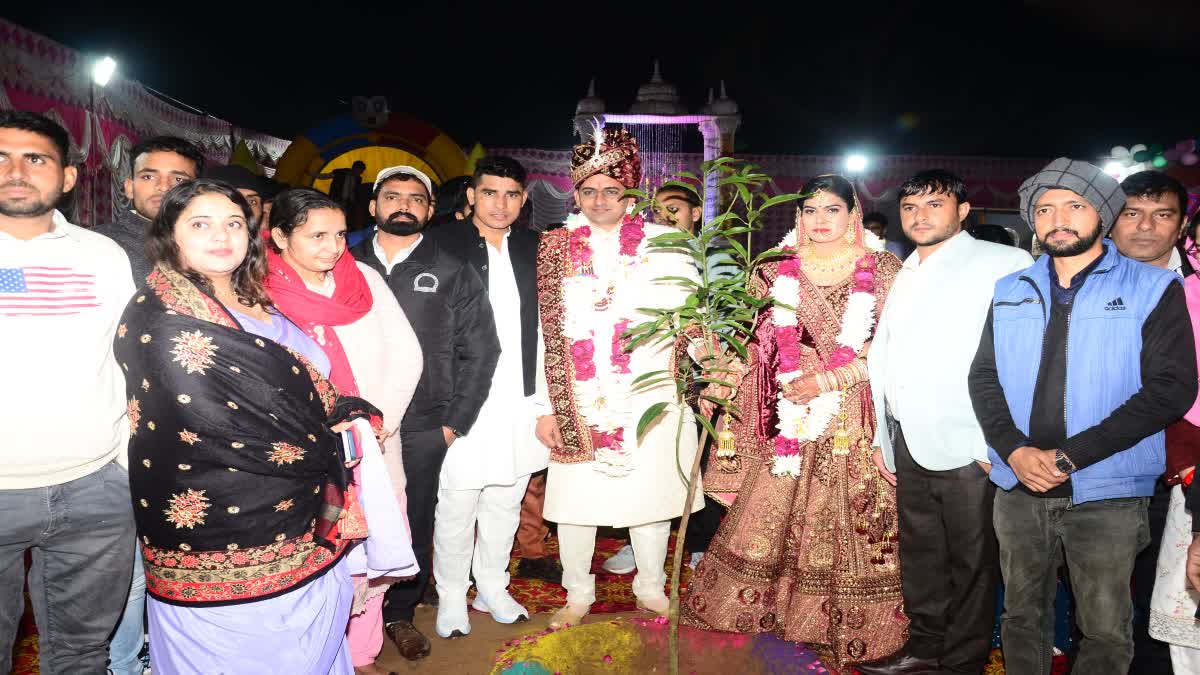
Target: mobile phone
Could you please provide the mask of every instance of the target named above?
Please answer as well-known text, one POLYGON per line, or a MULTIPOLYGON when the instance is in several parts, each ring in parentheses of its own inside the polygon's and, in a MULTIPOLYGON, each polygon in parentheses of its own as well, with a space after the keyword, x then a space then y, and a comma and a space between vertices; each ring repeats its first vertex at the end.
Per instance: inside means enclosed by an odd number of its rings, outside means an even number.
POLYGON ((354 427, 352 426, 340 432, 341 440, 345 462, 351 462, 360 459, 361 455, 358 446, 357 436, 354 427))

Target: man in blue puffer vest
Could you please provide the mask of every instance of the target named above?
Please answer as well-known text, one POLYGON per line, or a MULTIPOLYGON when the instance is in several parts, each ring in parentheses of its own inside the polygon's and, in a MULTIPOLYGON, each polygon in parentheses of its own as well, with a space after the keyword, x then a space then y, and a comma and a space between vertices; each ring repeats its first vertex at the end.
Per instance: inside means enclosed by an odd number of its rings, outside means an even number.
POLYGON ((993 514, 1006 590, 1001 636, 1007 672, 1018 675, 1050 673, 1056 569, 1064 558, 1071 574, 1078 624, 1084 636, 1073 668, 1082 673, 1127 673, 1133 654, 1130 578, 1135 556, 1148 543, 1147 501, 1165 465, 1164 428, 1188 411, 1197 393, 1195 348, 1182 287, 1176 274, 1126 258, 1105 238, 1126 200, 1119 183, 1093 165, 1060 157, 1020 186, 1021 211, 1047 254, 1029 268, 997 281, 991 309, 969 377, 970 394, 993 461, 991 479, 998 487, 993 514))

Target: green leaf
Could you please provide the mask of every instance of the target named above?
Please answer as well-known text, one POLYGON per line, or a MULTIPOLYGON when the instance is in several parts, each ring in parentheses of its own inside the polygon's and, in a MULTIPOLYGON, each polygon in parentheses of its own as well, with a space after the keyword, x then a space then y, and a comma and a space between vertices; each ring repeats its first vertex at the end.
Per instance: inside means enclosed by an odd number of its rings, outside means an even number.
POLYGON ((701 395, 700 398, 717 404, 723 407, 727 407, 731 405, 731 402, 727 399, 715 397, 707 395, 701 395))
POLYGON ((686 242, 693 239, 693 235, 686 232, 669 232, 654 236, 647 241, 654 243, 686 242))
POLYGON ((651 371, 644 373, 640 375, 632 381, 632 384, 635 385, 642 381, 652 377, 658 376, 669 373, 669 371, 664 369, 665 370, 659 370, 651 371))
POLYGON ((732 249, 737 252, 739 259, 744 260, 749 257, 748 250, 735 240, 729 238, 727 241, 732 249))
POLYGON ((674 282, 693 288, 699 288, 700 286, 696 280, 690 278, 677 276, 656 277, 653 281, 658 282, 674 282))
POLYGON ((797 193, 786 193, 771 197, 765 200, 760 207, 761 211, 776 205, 800 199, 805 196, 797 193))
POLYGON ((636 201, 633 208, 634 213, 640 213, 646 210, 652 206, 652 201, 648 200, 636 201))
POLYGON ((745 344, 740 340, 734 337, 721 333, 717 334, 719 340, 726 342, 730 347, 734 349, 743 360, 748 360, 749 356, 745 344))
POLYGON ((711 422, 703 415, 698 414, 694 416, 708 432, 711 438, 715 440, 717 433, 711 422))
POLYGON ((676 378, 672 376, 661 376, 660 378, 653 380, 647 380, 632 386, 631 388, 636 391, 640 391, 654 387, 667 382, 677 382, 676 378))
POLYGON ((670 188, 684 189, 700 197, 700 193, 692 183, 675 180, 670 180, 663 183, 658 189, 660 191, 670 188))
POLYGON ((668 402, 657 402, 650 406, 642 415, 637 424, 636 435, 640 442, 643 437, 645 429, 659 417, 668 405, 668 402))

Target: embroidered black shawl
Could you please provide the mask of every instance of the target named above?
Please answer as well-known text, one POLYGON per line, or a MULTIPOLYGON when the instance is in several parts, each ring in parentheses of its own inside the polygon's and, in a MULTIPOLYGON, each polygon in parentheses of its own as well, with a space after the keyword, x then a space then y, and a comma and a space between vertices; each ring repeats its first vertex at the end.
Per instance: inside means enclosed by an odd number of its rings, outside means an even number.
POLYGON ((338 521, 347 480, 336 435, 329 430, 329 423, 376 411, 359 398, 339 398, 331 384, 298 353, 244 331, 223 306, 182 275, 159 266, 126 307, 115 342, 115 353, 126 375, 131 440, 129 449, 131 493, 150 594, 165 602, 190 606, 228 604, 264 599, 296 588, 328 571, 344 552, 348 542, 339 538, 338 521))

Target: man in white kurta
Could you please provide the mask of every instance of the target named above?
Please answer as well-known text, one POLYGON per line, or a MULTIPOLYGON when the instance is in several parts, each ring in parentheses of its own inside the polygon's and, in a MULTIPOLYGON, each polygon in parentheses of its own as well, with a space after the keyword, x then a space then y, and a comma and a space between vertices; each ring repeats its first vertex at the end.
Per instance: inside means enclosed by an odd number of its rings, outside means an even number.
POLYGON ((480 160, 467 195, 474 208, 471 219, 440 227, 434 239, 477 269, 487 285, 487 296, 494 316, 500 352, 488 395, 470 434, 460 437, 449 449, 440 473, 434 532, 434 571, 439 597, 436 631, 443 638, 459 637, 471 632, 466 599, 472 573, 478 590, 472 606, 504 624, 527 619, 530 613, 508 594, 509 575, 507 571, 522 503, 531 474, 547 467, 548 451, 534 436, 535 410, 533 402, 536 323, 535 232, 511 229, 525 201, 525 170, 512 158, 493 156, 480 160))
MULTIPOLYGON (((620 336, 625 329, 652 318, 638 308, 676 308, 686 300, 689 288, 664 277, 699 278, 696 270, 685 253, 649 247, 649 239, 675 230, 625 215, 630 200, 623 193, 641 180, 636 141, 624 130, 608 132, 575 150, 572 165, 576 202, 583 213, 569 218, 565 227, 543 235, 538 258, 538 281, 543 341, 539 360, 546 378, 538 380, 538 401, 546 413, 538 419, 538 438, 551 449, 544 515, 557 523, 567 605, 552 617, 552 628, 579 623, 595 600, 594 577, 590 572, 597 526, 628 527, 638 570, 632 587, 640 607, 665 615, 667 610, 665 563, 671 519, 683 514, 687 488, 678 467, 691 467, 697 443, 694 420, 686 405, 676 405, 675 386, 667 381, 648 388, 632 384, 639 375, 653 371, 674 371, 675 350, 673 344, 650 343, 629 351, 620 336), (662 401, 672 405, 638 439, 636 427, 645 410, 662 401)), ((690 510, 703 507, 702 491, 697 491, 690 510)))

